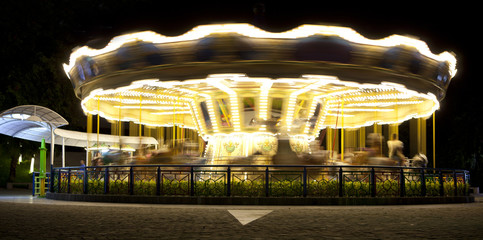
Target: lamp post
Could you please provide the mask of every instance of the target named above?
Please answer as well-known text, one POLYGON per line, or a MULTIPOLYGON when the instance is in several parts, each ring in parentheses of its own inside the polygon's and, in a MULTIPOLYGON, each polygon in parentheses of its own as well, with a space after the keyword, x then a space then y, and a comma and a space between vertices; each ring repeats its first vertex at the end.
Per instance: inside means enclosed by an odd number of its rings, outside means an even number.
POLYGON ((42 139, 41 143, 40 152, 39 168, 40 188, 40 196, 45 196, 45 188, 46 168, 46 153, 47 149, 45 146, 45 139, 42 139))

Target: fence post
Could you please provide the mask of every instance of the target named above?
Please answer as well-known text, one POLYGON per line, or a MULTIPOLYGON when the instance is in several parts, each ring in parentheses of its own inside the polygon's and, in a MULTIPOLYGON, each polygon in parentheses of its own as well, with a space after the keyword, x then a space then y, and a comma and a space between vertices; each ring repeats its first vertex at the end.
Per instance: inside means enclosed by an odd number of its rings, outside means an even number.
POLYGON ((194 171, 193 166, 191 166, 190 171, 190 195, 193 196, 195 195, 194 190, 194 171))
POLYGON ((371 197, 375 197, 376 195, 376 181, 375 170, 373 167, 371 170, 370 178, 371 182, 370 186, 371 184, 371 197))
POLYGON ((62 170, 62 169, 59 168, 58 171, 58 179, 57 184, 58 182, 57 188, 57 192, 60 193, 61 191, 61 187, 62 175, 61 177, 62 173, 61 174, 62 170))
MULTIPOLYGON (((53 193, 54 191, 54 183, 55 173, 55 169, 51 168, 50 176, 49 181, 49 191, 53 193)), ((47 173, 46 175, 46 182, 47 180, 47 173)))
POLYGON ((83 188, 84 194, 87 194, 88 192, 88 175, 87 168, 88 167, 84 166, 83 171, 84 178, 83 179, 83 188))
POLYGON ((266 197, 269 197, 269 167, 266 167, 265 174, 265 189, 266 197))
POLYGON ((71 191, 71 170, 69 167, 68 171, 67 182, 67 193, 70 193, 71 191))
POLYGON ((231 170, 229 166, 228 166, 226 174, 227 174, 227 196, 229 197, 231 194, 231 170))
POLYGON ((32 177, 32 196, 35 196, 36 183, 35 178, 36 180, 36 172, 33 172, 32 177))
POLYGON ((307 195, 307 169, 308 168, 304 167, 303 172, 303 197, 306 197, 307 195))
MULTIPOLYGON (((55 172, 55 168, 54 170, 53 165, 51 165, 51 168, 49 182, 49 190, 50 192, 54 192, 54 184, 55 172)), ((46 181, 44 182, 47 182, 47 173, 46 176, 46 181)))
POLYGON ((457 196, 458 194, 457 179, 457 175, 456 170, 453 170, 454 187, 454 196, 457 196))
POLYGON ((343 185, 343 171, 341 166, 339 169, 339 177, 338 175, 339 179, 338 178, 339 182, 339 197, 343 197, 343 190, 344 192, 343 185))
POLYGON ((108 194, 109 192, 109 182, 110 178, 109 173, 109 167, 107 167, 105 168, 104 183, 104 194, 108 194))
POLYGON ((158 197, 161 193, 161 169, 158 165, 157 169, 156 180, 156 195, 158 195, 158 197))
POLYGON ((439 172, 439 179, 440 187, 439 192, 440 190, 440 196, 443 197, 444 195, 444 187, 443 174, 441 169, 439 172))
POLYGON ((426 196, 426 182, 424 170, 422 167, 421 172, 421 196, 424 196, 422 197, 426 196))
POLYGON ((406 193, 405 188, 405 180, 404 169, 402 168, 400 168, 400 197, 405 197, 406 193))
POLYGON ((134 175, 133 168, 131 165, 130 169, 129 178, 129 194, 132 195, 134 194, 134 175))

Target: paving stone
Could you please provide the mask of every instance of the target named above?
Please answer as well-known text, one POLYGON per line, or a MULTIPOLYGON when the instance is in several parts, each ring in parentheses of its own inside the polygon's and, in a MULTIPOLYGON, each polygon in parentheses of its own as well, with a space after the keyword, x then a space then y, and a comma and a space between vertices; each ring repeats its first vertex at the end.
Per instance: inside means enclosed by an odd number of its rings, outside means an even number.
POLYGON ((10 195, 0 192, 0 239, 211 239, 456 239, 483 239, 483 201, 467 204, 457 204, 386 206, 227 206, 132 204, 118 204, 73 202, 31 198, 26 195, 10 195), (229 213, 229 210, 271 210, 271 212, 255 220, 243 225, 229 213))

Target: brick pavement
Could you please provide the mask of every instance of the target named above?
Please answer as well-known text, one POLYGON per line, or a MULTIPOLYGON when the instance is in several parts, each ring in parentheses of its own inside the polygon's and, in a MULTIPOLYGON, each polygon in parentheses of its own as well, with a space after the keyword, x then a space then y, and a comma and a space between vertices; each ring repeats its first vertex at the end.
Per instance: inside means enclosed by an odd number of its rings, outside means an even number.
POLYGON ((2 191, 0 193, 0 239, 456 239, 483 239, 483 202, 479 201, 469 204, 418 205, 409 206, 219 206, 179 205, 121 204, 70 202, 31 198, 25 193, 2 191), (241 224, 228 210, 254 210, 272 210, 271 212, 245 225, 241 224))

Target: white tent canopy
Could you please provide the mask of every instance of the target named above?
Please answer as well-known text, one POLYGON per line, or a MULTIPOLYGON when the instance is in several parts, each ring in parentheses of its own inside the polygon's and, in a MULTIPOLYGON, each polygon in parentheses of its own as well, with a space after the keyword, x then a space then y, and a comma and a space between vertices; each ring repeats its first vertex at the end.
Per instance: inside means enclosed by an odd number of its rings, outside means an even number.
POLYGON ((121 136, 105 134, 88 133, 68 130, 60 129, 55 129, 56 143, 58 138, 61 142, 64 137, 64 142, 66 146, 71 146, 87 148, 89 140, 89 147, 91 147, 98 142, 111 146, 124 144, 129 145, 134 148, 138 148, 142 145, 157 145, 158 141, 152 137, 121 136))
POLYGON ((0 133, 3 134, 18 138, 40 142, 44 137, 47 142, 54 142, 51 146, 51 160, 50 162, 53 166, 54 154, 54 147, 55 142, 54 131, 57 127, 68 125, 68 122, 61 116, 57 113, 45 107, 33 105, 22 105, 7 110, 0 113, 0 133))
POLYGON ((57 113, 45 107, 33 105, 22 105, 7 110, 0 113, 0 134, 4 134, 10 136, 27 140, 41 142, 43 138, 47 143, 51 143, 51 164, 53 164, 54 150, 53 145, 62 145, 63 166, 65 166, 65 151, 64 146, 69 146, 80 147, 88 149, 98 142, 106 145, 115 146, 128 145, 135 149, 142 146, 157 145, 158 143, 156 139, 151 137, 139 137, 119 136, 104 134, 89 133, 60 129, 57 128, 69 124, 66 120, 57 113))
POLYGON ((55 112, 45 107, 32 105, 22 105, 7 110, 0 113, 0 133, 14 137, 28 140, 40 142, 42 138, 46 138, 46 142, 51 142, 51 134, 54 129, 61 126, 68 125, 68 122, 61 116, 55 112))

